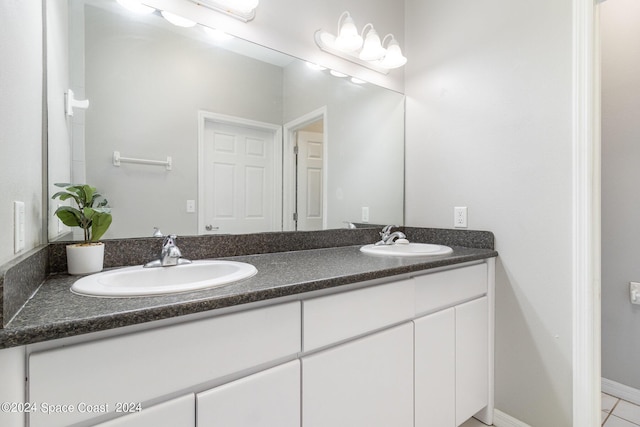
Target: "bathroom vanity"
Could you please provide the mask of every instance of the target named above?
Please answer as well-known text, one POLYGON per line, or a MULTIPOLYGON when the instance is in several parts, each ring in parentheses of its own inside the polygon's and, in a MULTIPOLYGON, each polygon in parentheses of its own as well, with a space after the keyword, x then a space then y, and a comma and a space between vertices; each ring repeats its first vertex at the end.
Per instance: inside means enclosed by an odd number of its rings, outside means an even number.
POLYGON ((457 426, 473 416, 491 425, 493 409, 493 315, 495 250, 457 247, 451 255, 413 259, 371 256, 361 253, 359 245, 232 257, 257 266, 257 276, 218 289, 163 297, 108 299, 72 295, 67 289, 75 279, 62 274, 49 279, 5 330, 0 364, 12 363, 24 370, 3 386, 15 388, 25 397, 15 409, 25 414, 16 425, 43 426, 209 426, 350 427, 457 426), (60 307, 42 315, 42 308, 56 302, 60 307), (92 316, 88 316, 81 304, 91 306, 92 316), (36 330, 48 338, 35 337, 36 330))

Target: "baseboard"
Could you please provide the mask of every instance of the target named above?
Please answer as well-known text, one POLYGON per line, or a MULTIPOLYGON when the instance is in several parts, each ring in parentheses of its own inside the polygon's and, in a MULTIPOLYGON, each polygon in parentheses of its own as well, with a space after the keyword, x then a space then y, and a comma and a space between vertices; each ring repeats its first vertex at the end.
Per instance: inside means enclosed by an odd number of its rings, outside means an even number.
POLYGON ((602 377, 601 382, 601 386, 602 392, 635 404, 640 405, 640 390, 634 388, 602 377))
POLYGON ((493 425, 496 427, 532 427, 527 424, 507 414, 496 409, 494 409, 493 425))

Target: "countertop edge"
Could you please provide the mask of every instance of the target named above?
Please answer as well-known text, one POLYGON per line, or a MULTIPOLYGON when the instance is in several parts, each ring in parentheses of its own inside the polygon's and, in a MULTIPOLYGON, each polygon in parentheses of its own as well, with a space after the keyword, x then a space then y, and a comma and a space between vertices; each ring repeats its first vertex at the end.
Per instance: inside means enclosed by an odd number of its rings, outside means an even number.
POLYGON ((337 287, 410 273, 471 262, 495 257, 499 255, 494 249, 476 249, 473 254, 451 256, 418 263, 341 276, 327 277, 320 279, 283 285, 217 298, 194 299, 167 305, 157 306, 110 314, 39 325, 14 327, 10 321, 0 332, 0 349, 13 347, 81 335, 178 317, 269 300, 337 287))

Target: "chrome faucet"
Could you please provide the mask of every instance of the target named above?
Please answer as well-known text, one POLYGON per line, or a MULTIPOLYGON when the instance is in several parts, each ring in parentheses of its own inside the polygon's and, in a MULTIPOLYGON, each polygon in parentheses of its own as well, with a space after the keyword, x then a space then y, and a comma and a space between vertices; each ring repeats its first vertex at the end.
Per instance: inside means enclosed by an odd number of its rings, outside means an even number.
POLYGON ((379 234, 381 236, 381 240, 375 243, 375 245, 391 245, 395 243, 399 239, 406 239, 406 235, 399 231, 391 232, 392 228, 398 227, 394 225, 386 225, 379 234))
POLYGON ((145 264, 144 268, 155 267, 161 267, 172 266, 191 263, 191 261, 182 257, 181 251, 175 243, 177 236, 175 235, 169 235, 164 238, 161 254, 159 259, 154 260, 145 264))

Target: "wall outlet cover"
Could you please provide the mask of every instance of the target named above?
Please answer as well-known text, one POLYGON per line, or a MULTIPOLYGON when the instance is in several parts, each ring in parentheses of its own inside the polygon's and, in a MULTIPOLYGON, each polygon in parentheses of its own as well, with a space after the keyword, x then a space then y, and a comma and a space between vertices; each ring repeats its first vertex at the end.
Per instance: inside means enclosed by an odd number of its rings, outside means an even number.
POLYGON ((467 228, 468 226, 467 212, 467 207, 454 207, 454 227, 457 228, 467 228))

